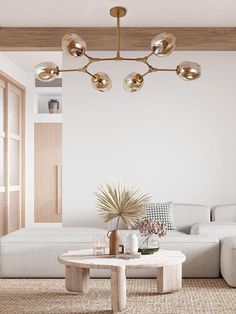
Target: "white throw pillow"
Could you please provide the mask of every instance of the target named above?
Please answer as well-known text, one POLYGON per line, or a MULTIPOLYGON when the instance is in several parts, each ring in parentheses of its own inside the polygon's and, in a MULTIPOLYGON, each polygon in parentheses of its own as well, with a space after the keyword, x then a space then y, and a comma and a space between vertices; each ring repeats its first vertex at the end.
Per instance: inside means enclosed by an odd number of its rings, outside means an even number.
POLYGON ((151 203, 145 206, 146 213, 144 218, 158 220, 163 223, 166 227, 167 230, 175 230, 175 228, 173 218, 173 202, 171 201, 172 202, 156 203, 151 203))

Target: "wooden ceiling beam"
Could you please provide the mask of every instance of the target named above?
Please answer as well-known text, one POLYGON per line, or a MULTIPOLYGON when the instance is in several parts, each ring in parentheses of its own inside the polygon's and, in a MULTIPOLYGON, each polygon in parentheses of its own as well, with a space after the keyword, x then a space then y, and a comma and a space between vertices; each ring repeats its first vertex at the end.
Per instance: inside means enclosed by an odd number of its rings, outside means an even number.
MULTIPOLYGON (((24 27, 0 27, 0 51, 57 51, 61 50, 60 43, 64 34, 73 32, 81 35, 87 43, 87 51, 103 51, 116 49, 116 28, 112 27, 24 27)), ((236 51, 236 27, 121 27, 121 50, 130 51, 150 51, 150 40, 157 34, 163 32, 171 32, 176 36, 177 40, 176 50, 183 51, 236 51)))

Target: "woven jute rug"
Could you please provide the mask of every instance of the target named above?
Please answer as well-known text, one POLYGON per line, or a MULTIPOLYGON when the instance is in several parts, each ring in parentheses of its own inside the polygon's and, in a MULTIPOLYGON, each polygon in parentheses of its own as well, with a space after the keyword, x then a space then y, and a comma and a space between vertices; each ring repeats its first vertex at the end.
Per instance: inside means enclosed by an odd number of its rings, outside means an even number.
MULTIPOLYGON (((38 313, 51 314, 68 314, 72 313, 85 314, 105 314, 112 313, 111 308, 110 294, 111 292, 110 279, 91 279, 91 291, 86 294, 81 294, 69 293, 64 289, 64 279, 0 279, 0 314, 19 314, 24 313, 33 314, 38 313)), ((236 314, 236 289, 231 288, 225 283, 223 279, 187 279, 183 280, 183 289, 172 294, 160 295, 156 294, 156 281, 153 279, 127 279, 127 305, 126 310, 122 313, 137 314, 151 314, 156 313, 161 314, 182 313, 186 314, 197 313, 232 313, 236 314)))

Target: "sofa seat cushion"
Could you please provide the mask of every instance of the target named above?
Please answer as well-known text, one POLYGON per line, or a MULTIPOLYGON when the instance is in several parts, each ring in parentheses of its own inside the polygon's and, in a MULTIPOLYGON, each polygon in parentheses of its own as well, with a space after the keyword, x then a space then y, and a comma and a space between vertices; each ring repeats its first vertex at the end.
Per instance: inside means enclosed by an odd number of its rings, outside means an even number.
POLYGON ((222 240, 221 249, 221 272, 223 277, 228 284, 233 287, 236 287, 236 237, 227 237, 222 240))
POLYGON ((232 222, 227 222, 221 221, 223 222, 212 222, 201 224, 203 223, 199 224, 200 223, 195 224, 191 227, 190 234, 197 235, 209 236, 213 236, 220 240, 226 237, 232 236, 236 236, 236 223, 232 222))
POLYGON ((42 228, 44 227, 38 227, 34 228, 25 228, 18 230, 0 238, 0 244, 7 243, 50 243, 92 243, 94 235, 101 234, 107 235, 107 230, 103 229, 95 228, 71 228, 51 227, 53 228, 48 227, 42 228))

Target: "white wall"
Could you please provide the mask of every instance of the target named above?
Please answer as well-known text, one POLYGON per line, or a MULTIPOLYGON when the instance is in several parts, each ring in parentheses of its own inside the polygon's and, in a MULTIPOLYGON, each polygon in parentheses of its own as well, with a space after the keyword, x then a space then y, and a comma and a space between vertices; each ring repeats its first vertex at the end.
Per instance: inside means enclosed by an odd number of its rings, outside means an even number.
POLYGON ((0 70, 12 77, 14 79, 21 84, 25 86, 26 86, 26 76, 25 72, 21 69, 15 64, 1 53, 0 54, 0 70))
MULTIPOLYGON (((183 60, 192 60, 200 63, 202 67, 202 78, 194 82, 186 82, 180 79, 173 73, 155 73, 147 77, 143 89, 136 93, 128 93, 122 90, 122 78, 131 71, 145 72, 143 66, 135 63, 101 63, 89 68, 93 73, 97 70, 106 72, 113 78, 113 89, 107 93, 98 93, 90 85, 90 78, 82 74, 74 73, 65 74, 63 80, 64 91, 63 124, 63 222, 64 226, 102 226, 101 220, 97 216, 94 193, 99 185, 108 182, 119 181, 125 184, 134 184, 151 194, 153 201, 169 201, 205 204, 211 206, 216 204, 236 202, 236 91, 235 86, 236 52, 176 52, 166 58, 152 58, 153 64, 165 67, 174 67, 183 60)), ((70 68, 82 64, 82 60, 63 56, 63 68, 70 68)), ((133 52, 129 56, 141 55, 133 52)), ((102 55, 112 55, 107 52, 102 55)))

